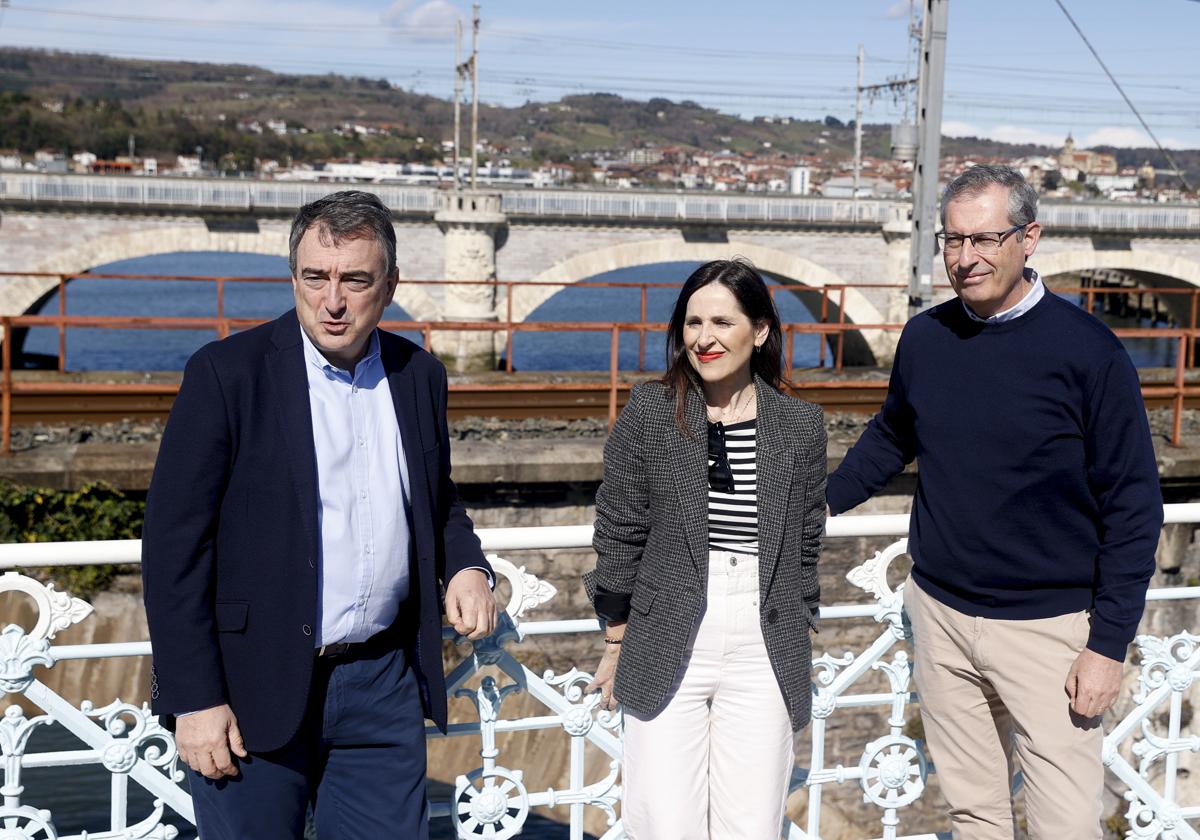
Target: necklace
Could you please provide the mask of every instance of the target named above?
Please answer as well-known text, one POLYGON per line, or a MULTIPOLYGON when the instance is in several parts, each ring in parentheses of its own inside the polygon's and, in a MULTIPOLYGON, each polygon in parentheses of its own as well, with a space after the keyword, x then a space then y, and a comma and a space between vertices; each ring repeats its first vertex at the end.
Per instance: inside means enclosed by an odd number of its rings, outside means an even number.
MULTIPOLYGON (((731 408, 736 408, 738 398, 741 394, 736 395, 732 401, 730 406, 724 407, 721 411, 721 415, 720 422, 724 422, 727 425, 733 425, 738 423, 747 410, 755 392, 754 391, 753 383, 744 390, 746 397, 743 403, 741 409, 735 412, 733 419, 729 421, 729 413, 731 408)), ((708 418, 714 422, 719 422, 712 417, 712 412, 710 409, 708 418)))

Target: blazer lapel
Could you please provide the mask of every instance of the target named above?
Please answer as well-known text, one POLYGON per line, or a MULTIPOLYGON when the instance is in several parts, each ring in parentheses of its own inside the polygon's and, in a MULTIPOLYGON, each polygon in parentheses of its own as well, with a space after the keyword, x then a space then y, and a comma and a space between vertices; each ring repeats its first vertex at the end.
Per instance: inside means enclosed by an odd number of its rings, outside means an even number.
POLYGON ((292 478, 301 518, 305 528, 310 548, 309 565, 315 569, 318 553, 317 503, 318 499, 316 457, 307 376, 299 324, 293 310, 278 319, 271 339, 277 350, 266 359, 269 374, 267 381, 275 391, 275 398, 269 401, 276 406, 278 421, 288 453, 288 472, 292 478))
POLYGON ((684 520, 691 524, 685 530, 688 547, 702 586, 707 579, 708 569, 708 501, 706 420, 703 399, 694 387, 688 391, 685 416, 688 428, 695 433, 689 437, 680 432, 674 420, 673 403, 666 419, 666 445, 684 520))
MULTIPOLYGON (((381 333, 381 354, 398 423, 408 473, 410 500, 414 507, 414 521, 421 505, 426 505, 431 512, 434 506, 433 496, 436 478, 432 482, 426 471, 424 451, 436 445, 437 441, 431 430, 423 431, 418 413, 416 385, 408 356, 398 351, 386 335, 381 333)), ((424 536, 423 529, 416 529, 418 540, 424 536)))
POLYGON ((412 365, 412 352, 390 340, 391 336, 379 330, 379 355, 388 378, 388 387, 391 392, 391 404, 396 410, 396 421, 400 429, 400 440, 408 470, 408 496, 412 511, 413 535, 419 557, 434 557, 433 531, 420 523, 433 522, 437 504, 437 484, 439 476, 428 473, 424 451, 438 444, 438 432, 433 425, 422 427, 421 420, 433 421, 432 405, 426 403, 424 419, 418 407, 418 391, 412 365))
POLYGON ((757 415, 756 439, 757 514, 758 518, 760 593, 764 599, 768 596, 779 561, 785 530, 793 481, 794 457, 783 425, 786 421, 782 414, 780 402, 784 397, 756 376, 757 415))

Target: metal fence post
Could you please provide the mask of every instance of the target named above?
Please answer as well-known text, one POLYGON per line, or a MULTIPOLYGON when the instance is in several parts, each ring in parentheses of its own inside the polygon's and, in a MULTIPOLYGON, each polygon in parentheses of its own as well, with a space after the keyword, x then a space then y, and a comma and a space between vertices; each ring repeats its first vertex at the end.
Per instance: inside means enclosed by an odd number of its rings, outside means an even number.
POLYGON ((610 360, 609 407, 609 429, 614 425, 617 417, 617 395, 620 327, 614 324, 611 329, 610 360))
POLYGON ((3 342, 0 352, 3 390, 0 396, 0 433, 4 437, 0 446, 0 455, 8 456, 12 455, 11 442, 12 412, 12 363, 11 354, 12 332, 12 318, 5 317, 0 320, 0 325, 3 329, 3 342))
POLYGON ((59 275, 59 322, 57 327, 58 335, 58 345, 59 349, 57 366, 58 372, 63 373, 66 369, 66 331, 65 318, 67 313, 66 296, 66 276, 59 275))

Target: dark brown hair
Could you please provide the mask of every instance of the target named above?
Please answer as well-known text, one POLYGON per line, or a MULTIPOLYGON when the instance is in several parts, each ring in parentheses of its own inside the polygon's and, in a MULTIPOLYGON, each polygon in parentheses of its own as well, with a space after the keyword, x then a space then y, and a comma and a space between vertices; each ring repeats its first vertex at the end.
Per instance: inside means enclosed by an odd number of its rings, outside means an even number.
POLYGON ((742 311, 756 327, 766 321, 769 326, 768 335, 763 345, 752 353, 750 363, 752 373, 778 390, 782 381, 782 334, 780 320, 766 283, 751 263, 741 257, 729 260, 716 260, 701 265, 686 280, 676 301, 668 327, 666 346, 667 369, 662 380, 673 393, 676 403, 676 423, 681 432, 689 436, 692 432, 687 428, 685 408, 689 392, 702 387, 700 378, 687 355, 683 335, 688 303, 693 294, 702 287, 715 283, 723 285, 734 295, 742 311))
POLYGON ((294 277, 297 267, 297 252, 304 234, 316 225, 323 245, 327 235, 334 245, 340 245, 342 241, 361 237, 376 239, 383 251, 386 264, 386 275, 389 279, 396 271, 396 237, 390 211, 375 194, 362 191, 349 190, 332 193, 301 207, 293 221, 289 237, 289 267, 294 277))

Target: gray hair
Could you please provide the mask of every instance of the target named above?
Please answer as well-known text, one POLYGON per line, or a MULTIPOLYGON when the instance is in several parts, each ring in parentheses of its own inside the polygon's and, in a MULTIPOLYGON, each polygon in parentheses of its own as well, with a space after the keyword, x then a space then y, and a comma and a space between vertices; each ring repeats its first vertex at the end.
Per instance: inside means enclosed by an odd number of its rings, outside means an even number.
POLYGON ((383 249, 387 264, 386 276, 391 277, 396 271, 396 237, 389 210, 376 195, 364 191, 348 190, 330 194, 301 207, 292 223, 289 239, 289 266, 293 277, 296 271, 298 247, 305 233, 316 225, 323 240, 327 236, 338 246, 342 241, 368 235, 373 237, 383 249))
POLYGON ((962 197, 972 197, 995 185, 1007 188, 1009 192, 1008 219, 1010 225, 1026 225, 1036 220, 1038 196, 1033 187, 1029 185, 1019 171, 1009 166, 982 164, 969 168, 948 184, 943 193, 941 201, 941 221, 944 228, 946 208, 952 201, 962 197))

